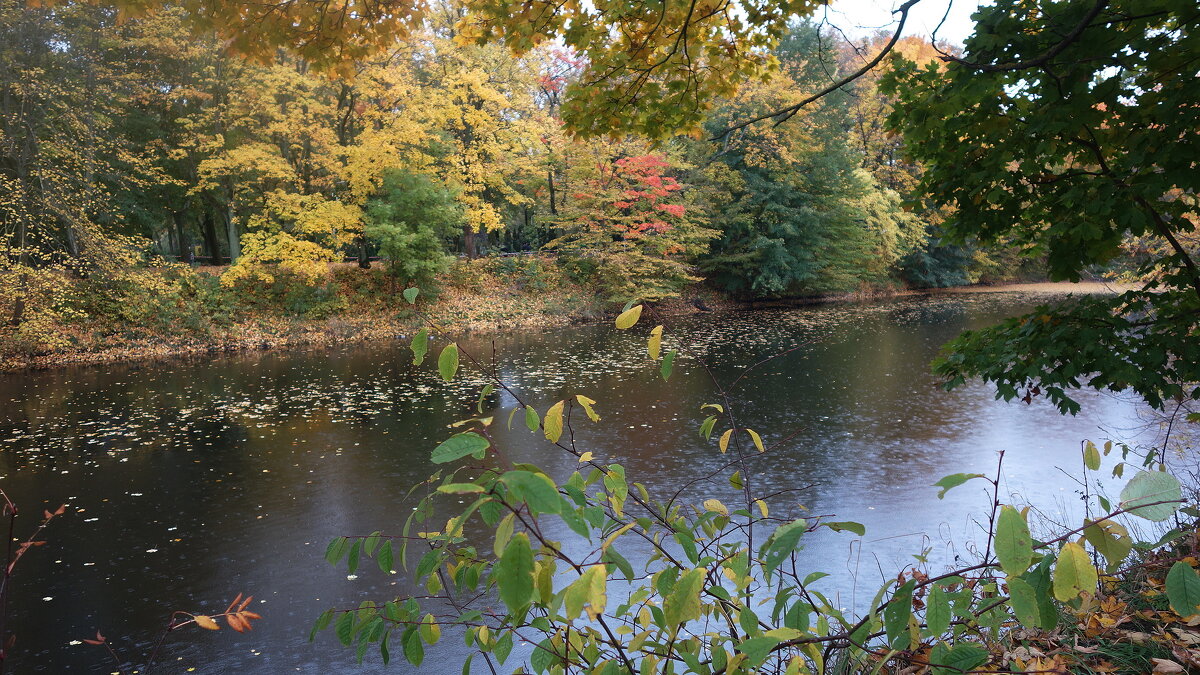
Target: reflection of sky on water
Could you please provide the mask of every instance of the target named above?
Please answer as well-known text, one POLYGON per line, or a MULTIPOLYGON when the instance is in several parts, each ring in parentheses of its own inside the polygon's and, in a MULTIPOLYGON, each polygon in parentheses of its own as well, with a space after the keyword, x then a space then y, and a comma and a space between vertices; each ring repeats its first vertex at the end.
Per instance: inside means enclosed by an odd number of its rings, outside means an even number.
MULTIPOLYGON (((411 509, 406 489, 432 472, 427 455, 453 420, 472 416, 479 384, 468 377, 445 386, 428 365, 414 369, 404 345, 392 345, 102 368, 75 368, 0 377, 0 485, 31 512, 68 500, 75 511, 45 534, 49 543, 21 564, 12 612, 19 633, 14 672, 58 672, 67 667, 109 672, 100 652, 67 644, 96 631, 137 639, 143 649, 170 609, 216 612, 238 592, 252 592, 264 618, 249 635, 204 632, 171 639, 164 663, 261 672, 361 672, 328 634, 308 645, 307 628, 322 609, 405 592, 404 575, 384 576, 368 562, 353 580, 320 560, 331 536, 397 530, 411 509)), ((939 501, 931 484, 944 474, 967 471, 993 474, 998 450, 1006 451, 1004 493, 1035 504, 1050 520, 1076 520, 1080 506, 1072 484, 1056 468, 1078 475, 1080 439, 1103 439, 1100 424, 1119 436, 1138 427, 1134 405, 1115 397, 1084 393, 1082 415, 1064 419, 1042 400, 1030 405, 995 402, 990 389, 975 383, 950 394, 941 390, 927 367, 938 346, 964 328, 982 325, 1029 306, 1028 298, 1014 294, 962 296, 670 319, 666 342, 701 353, 720 382, 729 383, 740 367, 794 346, 797 351, 760 367, 731 394, 741 425, 757 429, 772 452, 747 459, 747 474, 762 493, 782 493, 772 501, 772 514, 832 514, 868 525, 864 546, 851 535, 825 532, 808 537, 800 563, 833 574, 817 586, 849 606, 923 548, 930 547, 934 568, 967 552, 989 502, 980 480, 956 489, 939 501)), ((501 372, 519 394, 541 409, 568 394, 583 393, 597 400, 602 423, 575 422, 578 447, 625 465, 629 476, 659 495, 686 480, 701 479, 686 496, 719 498, 735 508, 741 494, 730 488, 715 441, 699 438, 700 404, 718 402, 705 370, 683 359, 670 383, 663 383, 643 352, 646 326, 624 333, 596 327, 469 336, 460 343, 470 353, 490 362, 494 344, 501 372)), ((497 444, 513 459, 540 463, 564 478, 576 465, 525 429, 519 415, 511 431, 503 428, 513 397, 497 392, 497 444)), ((455 656, 462 642, 448 638, 427 656, 432 664, 455 656)))

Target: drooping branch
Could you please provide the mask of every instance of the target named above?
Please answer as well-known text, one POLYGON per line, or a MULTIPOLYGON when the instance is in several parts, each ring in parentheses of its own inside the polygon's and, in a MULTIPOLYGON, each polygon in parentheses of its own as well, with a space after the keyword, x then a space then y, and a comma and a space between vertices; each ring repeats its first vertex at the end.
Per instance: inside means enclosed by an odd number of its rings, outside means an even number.
POLYGON ((806 106, 847 85, 873 70, 892 50, 900 38, 910 9, 922 0, 908 0, 895 11, 899 14, 898 24, 889 41, 873 59, 851 74, 792 105, 731 125, 710 140, 722 140, 733 132, 764 120, 774 119, 776 126, 790 119, 806 106))
POLYGON ((1002 64, 988 64, 972 62, 942 51, 940 59, 984 72, 1003 72, 1023 70, 1038 67, 1048 62, 1078 40, 1086 29, 1109 4, 1109 0, 1097 0, 1095 4, 1075 27, 1060 41, 1039 55, 1020 61, 1002 64))

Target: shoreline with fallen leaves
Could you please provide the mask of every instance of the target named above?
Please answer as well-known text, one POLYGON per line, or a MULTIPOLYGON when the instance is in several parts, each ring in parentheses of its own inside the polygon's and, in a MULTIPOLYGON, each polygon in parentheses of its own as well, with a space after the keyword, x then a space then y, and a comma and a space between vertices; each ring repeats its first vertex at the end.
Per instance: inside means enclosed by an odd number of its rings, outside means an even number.
MULTIPOLYGON (((266 315, 252 316, 210 335, 168 335, 131 328, 118 328, 79 340, 84 345, 34 354, 7 354, 0 358, 0 371, 42 370, 59 367, 182 358, 197 358, 270 350, 318 349, 341 345, 406 340, 420 325, 420 320, 408 307, 362 311, 355 309, 322 320, 266 315)), ((536 294, 509 284, 481 285, 465 288, 447 285, 433 301, 418 300, 420 310, 436 324, 451 332, 544 328, 593 323, 609 319, 616 311, 594 292, 576 286, 540 290, 536 294)), ((1097 282, 1075 284, 1046 282, 968 286, 938 289, 877 288, 851 293, 773 300, 738 301, 701 285, 687 289, 682 296, 657 303, 657 312, 667 315, 782 308, 911 297, 1004 292, 1043 294, 1117 292, 1119 287, 1097 282)))

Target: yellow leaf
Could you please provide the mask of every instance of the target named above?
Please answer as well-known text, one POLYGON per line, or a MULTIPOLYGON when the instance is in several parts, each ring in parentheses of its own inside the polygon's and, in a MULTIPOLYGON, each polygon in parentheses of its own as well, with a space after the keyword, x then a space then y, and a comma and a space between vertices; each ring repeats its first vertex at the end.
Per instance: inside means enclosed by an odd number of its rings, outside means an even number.
POLYGON ((733 429, 727 429, 721 436, 719 440, 719 447, 722 454, 726 453, 728 449, 729 442, 733 432, 733 429))
POLYGON ((755 501, 755 503, 760 511, 763 518, 768 518, 768 507, 764 500, 759 499, 755 501))
POLYGON ((716 499, 706 499, 703 503, 704 508, 708 511, 718 513, 724 516, 729 516, 729 510, 722 502, 716 499))
POLYGON ((636 324, 640 317, 643 307, 639 304, 622 313, 616 318, 615 323, 616 328, 620 330, 626 330, 636 324))
POLYGON ((761 438, 759 434, 753 430, 747 429, 748 434, 750 435, 755 446, 760 452, 765 452, 765 448, 761 438))
POLYGON ((208 615, 194 615, 193 619, 198 626, 210 630, 219 630, 220 628, 216 621, 208 615))
POLYGON ((600 417, 594 410, 592 406, 596 403, 596 401, 585 396, 581 395, 577 395, 576 398, 591 421, 596 422, 600 421, 600 417))
POLYGON ((563 431, 563 417, 564 401, 559 401, 549 408, 543 419, 543 424, 545 437, 552 442, 557 443, 563 431))
POLYGON ((587 451, 580 455, 579 460, 580 463, 588 462, 592 461, 593 457, 593 452, 587 451))
POLYGON ((663 325, 659 325, 652 329, 647 345, 648 354, 652 360, 658 360, 660 355, 663 329, 663 325))

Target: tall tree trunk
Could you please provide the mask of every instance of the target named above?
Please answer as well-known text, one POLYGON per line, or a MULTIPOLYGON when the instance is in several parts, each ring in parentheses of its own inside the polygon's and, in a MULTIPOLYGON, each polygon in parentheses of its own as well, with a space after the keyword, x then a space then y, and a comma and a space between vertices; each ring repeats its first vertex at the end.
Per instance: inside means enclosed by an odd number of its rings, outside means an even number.
POLYGON ((191 244, 190 239, 185 231, 182 214, 179 212, 172 212, 172 219, 173 219, 179 262, 190 263, 192 259, 190 255, 191 249, 191 244))
POLYGON ((210 210, 205 210, 203 217, 202 235, 211 257, 211 265, 222 265, 221 251, 213 214, 210 210))
POLYGON ((468 259, 474 259, 478 257, 476 249, 476 234, 471 225, 468 224, 463 226, 464 246, 464 251, 468 259))
POLYGON ((368 254, 368 242, 367 237, 364 235, 359 238, 359 248, 358 267, 361 269, 370 269, 371 263, 368 254))
POLYGON ((18 289, 13 307, 13 312, 11 316, 9 326, 18 328, 23 320, 26 304, 26 296, 28 292, 28 280, 29 276, 28 272, 24 271, 19 276, 18 289))
POLYGON ((554 180, 553 168, 548 168, 547 171, 549 195, 549 210, 552 215, 558 215, 556 199, 556 186, 554 180))
POLYGON ((225 217, 226 231, 230 254, 230 264, 234 264, 241 255, 240 245, 240 241, 232 200, 227 207, 225 213, 225 217))

